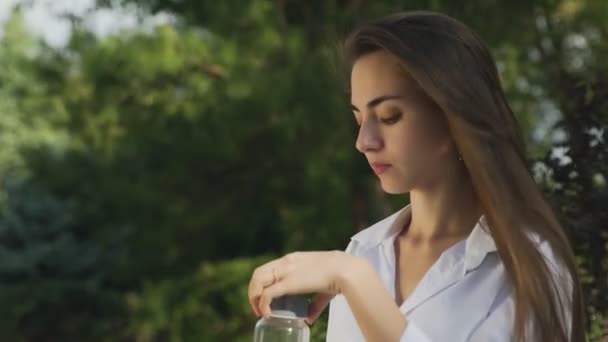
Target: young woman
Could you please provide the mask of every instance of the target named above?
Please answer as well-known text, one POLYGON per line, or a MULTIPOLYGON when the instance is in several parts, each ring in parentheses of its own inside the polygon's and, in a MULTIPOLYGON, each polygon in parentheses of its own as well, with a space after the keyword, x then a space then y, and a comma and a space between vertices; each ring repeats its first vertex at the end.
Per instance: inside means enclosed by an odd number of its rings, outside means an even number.
POLYGON ((409 193, 410 204, 352 237, 346 251, 296 252, 262 265, 253 272, 249 287, 250 303, 256 315, 269 315, 271 299, 287 294, 318 292, 311 305, 308 321, 312 323, 331 301, 326 341, 482 342, 517 341, 580 342, 585 340, 580 285, 574 257, 566 235, 528 170, 524 147, 516 119, 505 98, 493 58, 481 39, 463 24, 447 16, 430 12, 408 12, 389 16, 359 28, 346 41, 345 48, 351 68, 351 99, 354 116, 360 128, 355 147, 365 155, 385 191, 394 194, 409 193))

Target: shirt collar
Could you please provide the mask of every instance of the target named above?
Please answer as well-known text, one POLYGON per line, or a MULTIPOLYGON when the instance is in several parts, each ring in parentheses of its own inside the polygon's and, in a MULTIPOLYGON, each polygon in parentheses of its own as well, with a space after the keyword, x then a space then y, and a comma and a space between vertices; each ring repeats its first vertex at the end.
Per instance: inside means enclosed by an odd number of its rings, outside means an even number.
MULTIPOLYGON (((358 246, 369 249, 378 247, 382 244, 388 243, 392 244, 395 238, 405 224, 411 218, 411 208, 409 203, 408 205, 382 220, 354 235, 351 239, 356 242, 358 246)), ((464 260, 465 272, 473 269, 479 266, 487 254, 497 251, 495 243, 489 230, 485 216, 481 216, 472 231, 466 239, 465 246, 464 260)))

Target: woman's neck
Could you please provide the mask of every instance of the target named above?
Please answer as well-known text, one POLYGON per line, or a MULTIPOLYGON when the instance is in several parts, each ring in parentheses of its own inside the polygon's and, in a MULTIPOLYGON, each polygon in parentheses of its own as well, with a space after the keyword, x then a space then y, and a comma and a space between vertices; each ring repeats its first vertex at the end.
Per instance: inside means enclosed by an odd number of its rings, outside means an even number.
POLYGON ((446 178, 441 182, 436 183, 435 186, 424 189, 415 189, 410 192, 411 214, 411 219, 407 228, 403 233, 401 237, 414 242, 419 242, 423 244, 431 244, 438 241, 458 239, 469 235, 482 214, 481 208, 470 180, 466 177, 461 177, 460 180, 456 178, 452 179, 446 178))

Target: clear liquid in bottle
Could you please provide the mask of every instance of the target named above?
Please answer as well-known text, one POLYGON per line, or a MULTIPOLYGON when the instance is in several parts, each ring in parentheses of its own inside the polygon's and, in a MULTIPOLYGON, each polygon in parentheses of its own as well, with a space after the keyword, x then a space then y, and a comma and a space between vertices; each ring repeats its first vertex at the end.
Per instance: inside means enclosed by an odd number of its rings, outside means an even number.
POLYGON ((271 315, 267 318, 262 318, 256 323, 254 334, 254 342, 309 342, 310 338, 310 330, 305 321, 308 314, 308 303, 305 297, 301 295, 287 295, 273 300, 271 304, 271 315))

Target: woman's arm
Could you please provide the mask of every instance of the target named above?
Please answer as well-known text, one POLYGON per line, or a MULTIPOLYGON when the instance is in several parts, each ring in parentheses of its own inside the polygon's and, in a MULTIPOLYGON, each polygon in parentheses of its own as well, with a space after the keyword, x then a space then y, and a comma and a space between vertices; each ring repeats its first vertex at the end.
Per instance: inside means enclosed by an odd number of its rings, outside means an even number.
POLYGON ((365 257, 353 257, 349 259, 352 264, 344 266, 338 277, 338 286, 342 295, 344 295, 357 322, 367 341, 374 342, 399 341, 402 336, 407 325, 407 321, 365 257))
POLYGON ((271 301, 286 294, 309 293, 319 293, 311 305, 308 322, 315 319, 335 294, 340 293, 344 296, 359 326, 367 341, 388 342, 392 341, 411 342, 427 342, 431 340, 412 323, 408 325, 404 316, 400 311, 367 259, 340 251, 324 251, 320 252, 295 252, 269 262, 259 267, 253 272, 248 291, 250 305, 257 316, 269 316, 271 312, 270 305, 271 301))

